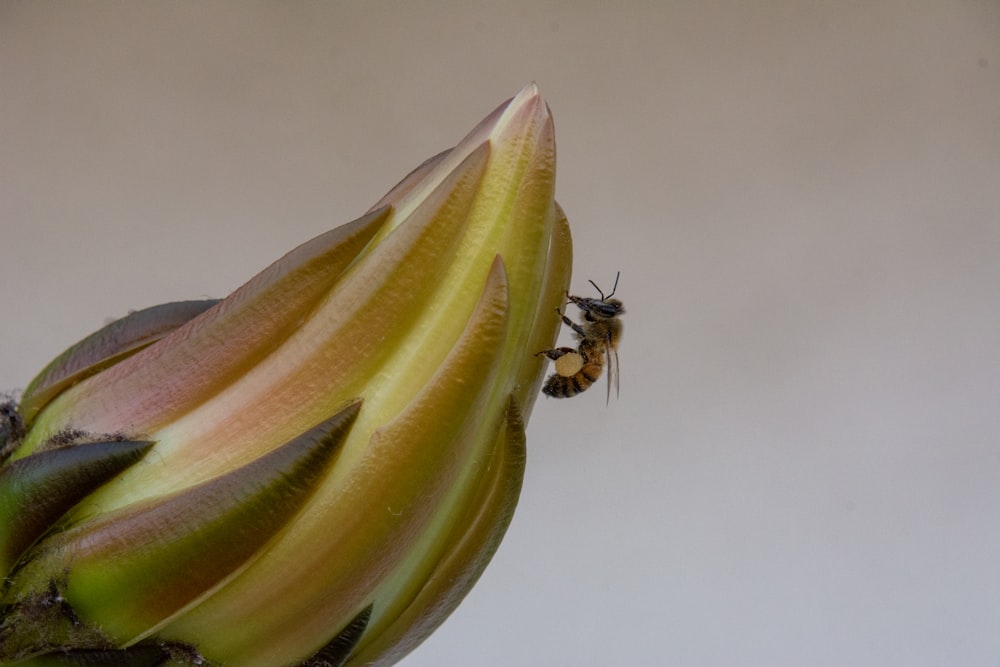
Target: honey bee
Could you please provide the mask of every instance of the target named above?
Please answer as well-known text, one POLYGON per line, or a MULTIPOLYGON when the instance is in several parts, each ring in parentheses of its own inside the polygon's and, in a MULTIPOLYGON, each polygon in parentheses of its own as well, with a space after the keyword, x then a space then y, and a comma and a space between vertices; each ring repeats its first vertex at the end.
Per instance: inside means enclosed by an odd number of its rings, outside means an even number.
POLYGON ((578 348, 562 347, 537 352, 536 356, 543 354, 554 361, 555 372, 547 378, 542 390, 546 395, 558 398, 572 397, 586 390, 599 378, 607 359, 607 401, 610 401, 611 385, 615 386, 616 396, 619 389, 619 374, 617 348, 622 330, 622 322, 617 318, 625 312, 621 300, 613 299, 621 272, 618 272, 612 292, 606 296, 594 281, 589 281, 600 294, 600 299, 572 296, 567 292, 568 303, 574 303, 582 312, 582 320, 578 325, 557 308, 563 323, 572 329, 579 341, 578 348))

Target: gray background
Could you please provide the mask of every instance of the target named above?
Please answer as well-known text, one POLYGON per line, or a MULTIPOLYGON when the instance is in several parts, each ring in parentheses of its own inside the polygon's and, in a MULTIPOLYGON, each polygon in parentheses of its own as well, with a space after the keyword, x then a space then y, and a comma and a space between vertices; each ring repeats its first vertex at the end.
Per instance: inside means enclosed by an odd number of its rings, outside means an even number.
POLYGON ((862 2, 813 2, 227 3, 1 3, 0 19, 0 386, 21 389, 51 357, 110 318, 161 301, 224 295, 288 248, 362 213, 415 164, 457 140, 498 103, 535 79, 555 112, 559 145, 558 197, 574 225, 577 293, 622 273, 619 294, 626 304, 620 399, 604 407, 603 387, 570 401, 539 400, 529 428, 530 462, 518 515, 490 569, 457 613, 406 665, 999 665, 1000 649, 1000 2, 862 2))

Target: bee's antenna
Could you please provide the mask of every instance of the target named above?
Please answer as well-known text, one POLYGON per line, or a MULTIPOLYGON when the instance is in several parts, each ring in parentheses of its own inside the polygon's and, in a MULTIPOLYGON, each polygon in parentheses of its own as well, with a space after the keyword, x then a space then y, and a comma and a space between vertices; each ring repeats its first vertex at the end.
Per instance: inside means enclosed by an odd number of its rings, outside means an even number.
POLYGON ((616 272, 616 277, 612 291, 612 292, 605 297, 604 297, 602 293, 602 300, 607 300, 605 299, 610 298, 615 294, 620 276, 620 271, 616 272))
POLYGON ((612 291, 606 297, 603 292, 593 280, 589 280, 590 284, 598 291, 601 297, 601 301, 605 301, 613 296, 615 293, 620 275, 620 271, 616 273, 616 277, 612 291))

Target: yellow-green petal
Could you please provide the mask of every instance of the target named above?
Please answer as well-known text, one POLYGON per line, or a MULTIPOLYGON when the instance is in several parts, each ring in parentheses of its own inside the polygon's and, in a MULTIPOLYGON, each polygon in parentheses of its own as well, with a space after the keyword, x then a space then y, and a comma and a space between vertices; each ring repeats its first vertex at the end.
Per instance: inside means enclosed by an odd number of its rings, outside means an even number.
POLYGON ((498 547, 514 514, 523 480, 526 461, 526 442, 522 417, 515 398, 511 397, 506 415, 505 423, 486 464, 482 466, 486 473, 460 511, 454 528, 445 541, 450 547, 442 555, 425 583, 398 616, 351 658, 355 664, 392 664, 410 652, 432 633, 454 610, 479 578, 498 547))
MULTIPOLYGON (((233 665, 275 665, 302 658, 303 645, 315 650, 327 639, 331 627, 340 627, 368 605, 375 602, 367 634, 379 632, 383 622, 397 613, 395 595, 379 595, 380 588, 388 583, 413 586, 409 577, 397 582, 399 567, 426 567, 422 560, 410 561, 443 494, 453 493, 452 480, 467 474, 469 465, 481 455, 479 442, 471 437, 482 425, 498 369, 496 363, 507 331, 508 285, 499 260, 489 274, 478 306, 456 345, 430 381, 395 419, 374 431, 359 462, 350 468, 345 480, 331 475, 297 519, 296 532, 290 533, 225 588, 163 630, 160 636, 197 643, 204 654, 233 665), (234 615, 244 619, 236 629, 231 625, 234 615)), ((356 427, 350 440, 362 434, 356 427)))

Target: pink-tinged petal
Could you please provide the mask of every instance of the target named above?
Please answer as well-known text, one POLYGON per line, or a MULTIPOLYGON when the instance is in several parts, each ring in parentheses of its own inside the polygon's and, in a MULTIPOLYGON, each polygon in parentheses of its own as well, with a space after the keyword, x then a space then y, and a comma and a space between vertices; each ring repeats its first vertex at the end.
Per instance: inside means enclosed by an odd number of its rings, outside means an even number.
POLYGON ((64 392, 39 416, 18 456, 31 451, 40 441, 67 426, 95 433, 131 432, 147 434, 205 402, 237 380, 296 331, 300 322, 325 297, 347 267, 392 213, 385 207, 313 239, 285 255, 224 300, 149 347, 64 392))
POLYGON ((29 385, 20 401, 20 411, 29 423, 44 406, 64 390, 132 355, 165 336, 216 304, 218 299, 174 302, 147 308, 130 314, 111 323, 77 343, 51 362, 29 385))

